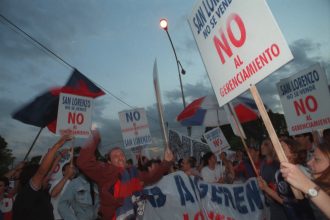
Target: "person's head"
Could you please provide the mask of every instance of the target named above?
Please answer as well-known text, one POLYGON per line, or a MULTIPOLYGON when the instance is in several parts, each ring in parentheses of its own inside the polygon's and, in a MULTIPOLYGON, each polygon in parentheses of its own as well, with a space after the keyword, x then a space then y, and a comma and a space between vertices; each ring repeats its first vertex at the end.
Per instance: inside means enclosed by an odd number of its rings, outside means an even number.
POLYGON ((126 167, 126 158, 124 153, 122 149, 118 147, 113 147, 108 154, 108 158, 109 162, 110 163, 117 167, 124 168, 126 167))
POLYGON ((235 153, 235 160, 240 161, 243 159, 243 152, 241 150, 237 150, 235 153))
POLYGON ((260 158, 260 152, 258 148, 256 147, 250 147, 249 146, 248 151, 253 161, 257 162, 260 158))
POLYGON ((39 164, 29 164, 25 166, 20 174, 19 179, 19 185, 20 187, 24 187, 25 185, 29 183, 30 179, 34 176, 39 168, 39 164))
POLYGON ((208 153, 204 154, 203 159, 203 165, 206 166, 211 166, 211 167, 216 165, 217 161, 215 156, 214 153, 210 152, 206 152, 208 153))
POLYGON ((133 160, 131 158, 126 161, 127 167, 132 167, 133 165, 133 160))
POLYGON ((294 164, 306 164, 307 156, 307 150, 304 146, 294 139, 284 138, 280 142, 284 151, 284 152, 288 159, 288 161, 294 164))
POLYGON ((311 132, 307 132, 309 133, 305 133, 296 135, 293 136, 293 139, 297 141, 303 146, 307 149, 313 142, 313 136, 311 132))
POLYGON ((69 179, 73 179, 76 175, 77 173, 73 164, 72 166, 74 167, 71 167, 71 164, 69 161, 68 163, 64 164, 62 168, 62 175, 65 176, 70 172, 72 171, 69 169, 74 169, 75 171, 76 172, 73 172, 69 178, 69 179))
POLYGON ((161 162, 160 160, 152 159, 150 161, 149 159, 147 163, 146 164, 146 165, 148 172, 151 172, 157 168, 161 162))
POLYGON ((323 140, 326 142, 330 143, 330 128, 323 130, 323 134, 322 132, 323 136, 323 140))
POLYGON ((9 182, 8 178, 3 176, 4 177, 0 177, 0 195, 3 195, 5 192, 7 187, 9 186, 9 182))
POLYGON ((220 157, 221 161, 223 161, 227 159, 227 153, 223 151, 220 153, 220 157))
MULTIPOLYGON (((310 161, 308 161, 308 165, 312 172, 314 177, 317 178, 321 176, 323 172, 330 169, 330 146, 326 143, 321 143, 316 147, 312 157, 310 161)), ((330 176, 330 173, 328 173, 329 174, 330 176)))
POLYGON ((330 194, 330 147, 329 143, 320 143, 315 149, 313 156, 309 162, 308 163, 309 168, 310 168, 316 183, 318 185, 325 191, 326 191, 329 196, 330 194))
POLYGON ((263 140, 261 144, 261 155, 264 156, 270 157, 274 157, 275 154, 273 145, 270 139, 268 138, 267 138, 263 140))
POLYGON ((182 165, 182 169, 184 172, 188 171, 193 168, 194 168, 196 164, 196 160, 192 157, 188 157, 188 158, 183 159, 182 165))

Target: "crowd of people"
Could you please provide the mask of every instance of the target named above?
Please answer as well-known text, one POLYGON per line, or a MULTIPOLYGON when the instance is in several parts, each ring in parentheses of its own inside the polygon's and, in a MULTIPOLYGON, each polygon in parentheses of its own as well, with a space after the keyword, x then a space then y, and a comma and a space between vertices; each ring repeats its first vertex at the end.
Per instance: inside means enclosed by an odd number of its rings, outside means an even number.
POLYGON ((122 149, 118 147, 112 148, 107 155, 107 161, 98 161, 95 152, 101 140, 99 132, 95 130, 91 137, 80 150, 79 156, 73 158, 62 167, 62 178, 50 182, 50 178, 59 160, 58 152, 65 143, 71 140, 71 136, 67 134, 62 136, 48 151, 39 164, 20 163, 0 179, 0 220, 15 220, 28 219, 39 220, 66 219, 92 220, 101 219, 109 220, 116 219, 136 219, 137 210, 136 203, 131 197, 140 195, 143 187, 156 183, 165 175, 180 170, 189 176, 193 176, 210 183, 230 184, 241 183, 252 177, 256 177, 260 188, 270 209, 270 218, 275 219, 330 219, 330 211, 328 206, 330 199, 330 128, 323 132, 323 138, 316 138, 310 133, 303 134, 292 137, 280 136, 280 143, 289 162, 279 161, 271 141, 267 137, 259 145, 251 144, 246 151, 242 150, 236 150, 234 158, 230 158, 224 150, 218 155, 211 152, 204 153, 200 162, 191 156, 179 159, 174 156, 170 149, 165 150, 163 160, 147 158, 139 155, 136 166, 131 159, 127 159, 122 149), (297 199, 291 188, 297 189, 304 194, 304 198, 297 199))

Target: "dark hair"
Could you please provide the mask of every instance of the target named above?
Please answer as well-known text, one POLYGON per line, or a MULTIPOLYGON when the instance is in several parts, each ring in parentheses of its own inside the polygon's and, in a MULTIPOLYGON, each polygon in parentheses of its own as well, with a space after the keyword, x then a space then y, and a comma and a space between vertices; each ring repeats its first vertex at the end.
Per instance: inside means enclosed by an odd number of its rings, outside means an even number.
POLYGON ((300 164, 304 165, 306 164, 307 156, 307 151, 305 147, 303 146, 297 141, 293 139, 288 138, 284 138, 280 141, 288 145, 289 148, 293 155, 295 155, 296 156, 292 159, 295 160, 291 162, 294 164, 300 164))
POLYGON ((307 136, 310 142, 314 142, 314 140, 313 136, 311 132, 306 132, 308 133, 297 134, 299 135, 293 135, 296 137, 302 137, 300 136, 306 137, 307 136))
POLYGON ((3 176, 0 177, 0 182, 4 182, 5 187, 8 187, 9 185, 9 179, 7 177, 3 176))
POLYGON ((70 162, 68 162, 64 164, 62 168, 62 172, 64 172, 66 168, 66 167, 70 165, 70 162))
MULTIPOLYGON (((315 179, 315 183, 323 189, 329 196, 330 194, 330 166, 328 166, 321 174, 318 178, 315 179)), ((326 142, 324 143, 318 144, 317 148, 324 154, 326 158, 330 161, 330 144, 326 142)))
POLYGON ((127 160, 126 163, 129 164, 133 165, 133 160, 131 158, 127 160))
POLYGON ((328 136, 330 136, 330 128, 323 130, 323 134, 322 132, 323 136, 323 137, 328 136))
POLYGON ((35 174, 39 168, 39 164, 29 164, 25 166, 22 171, 19 178, 19 182, 22 187, 29 183, 30 180, 35 174))
POLYGON ((208 153, 205 153, 202 159, 203 161, 203 167, 208 165, 208 162, 212 156, 213 156, 215 155, 211 152, 206 152, 208 153))
POLYGON ((112 152, 116 150, 120 150, 123 151, 123 149, 119 147, 114 147, 111 149, 110 150, 108 153, 108 159, 111 163, 111 157, 110 156, 112 152))

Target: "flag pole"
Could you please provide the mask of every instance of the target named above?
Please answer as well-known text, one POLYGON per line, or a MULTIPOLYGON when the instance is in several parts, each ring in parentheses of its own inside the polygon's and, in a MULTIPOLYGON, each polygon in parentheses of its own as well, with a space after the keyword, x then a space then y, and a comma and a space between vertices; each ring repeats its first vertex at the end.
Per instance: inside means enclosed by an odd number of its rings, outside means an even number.
POLYGON ((157 107, 159 115, 160 120, 160 124, 162 131, 163 138, 164 138, 165 146, 164 155, 166 151, 168 148, 169 150, 169 144, 166 130, 164 121, 163 112, 163 108, 161 100, 159 85, 158 74, 157 64, 157 60, 155 59, 153 70, 153 80, 155 92, 157 103, 157 107))
POLYGON ((29 155, 37 140, 39 136, 43 129, 43 127, 41 127, 38 133, 30 147, 23 160, 23 161, 27 161, 25 160, 27 159, 29 155))
POLYGON ((259 173, 257 169, 248 149, 248 147, 243 137, 244 135, 242 129, 241 125, 240 127, 239 125, 240 121, 239 123, 238 118, 235 111, 229 103, 228 106, 230 113, 233 117, 235 124, 236 128, 238 131, 240 135, 239 135, 243 144, 245 150, 251 163, 251 164, 256 175, 257 176, 259 176, 259 173))

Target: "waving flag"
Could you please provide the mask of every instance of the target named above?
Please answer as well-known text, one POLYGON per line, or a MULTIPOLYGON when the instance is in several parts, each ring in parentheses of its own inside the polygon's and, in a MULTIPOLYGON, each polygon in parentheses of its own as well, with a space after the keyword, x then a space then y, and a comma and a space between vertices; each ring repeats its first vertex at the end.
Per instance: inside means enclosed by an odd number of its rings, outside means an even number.
POLYGON ((13 118, 27 124, 33 125, 39 127, 43 127, 47 126, 54 134, 56 131, 56 124, 59 96, 60 93, 66 93, 83 96, 95 98, 104 95, 105 93, 91 81, 85 76, 81 73, 78 70, 74 69, 73 73, 64 87, 56 88, 51 89, 39 96, 19 110, 12 115, 13 118))
MULTIPOLYGON (((205 96, 195 100, 191 103, 177 116, 177 120, 184 126, 202 126, 200 125, 209 126, 215 126, 224 125, 229 123, 226 113, 223 108, 220 108, 217 101, 215 96, 205 96)), ((253 100, 246 98, 242 97, 238 97, 232 101, 234 109, 240 122, 242 123, 255 120, 257 119, 259 114, 256 106, 253 100)))

